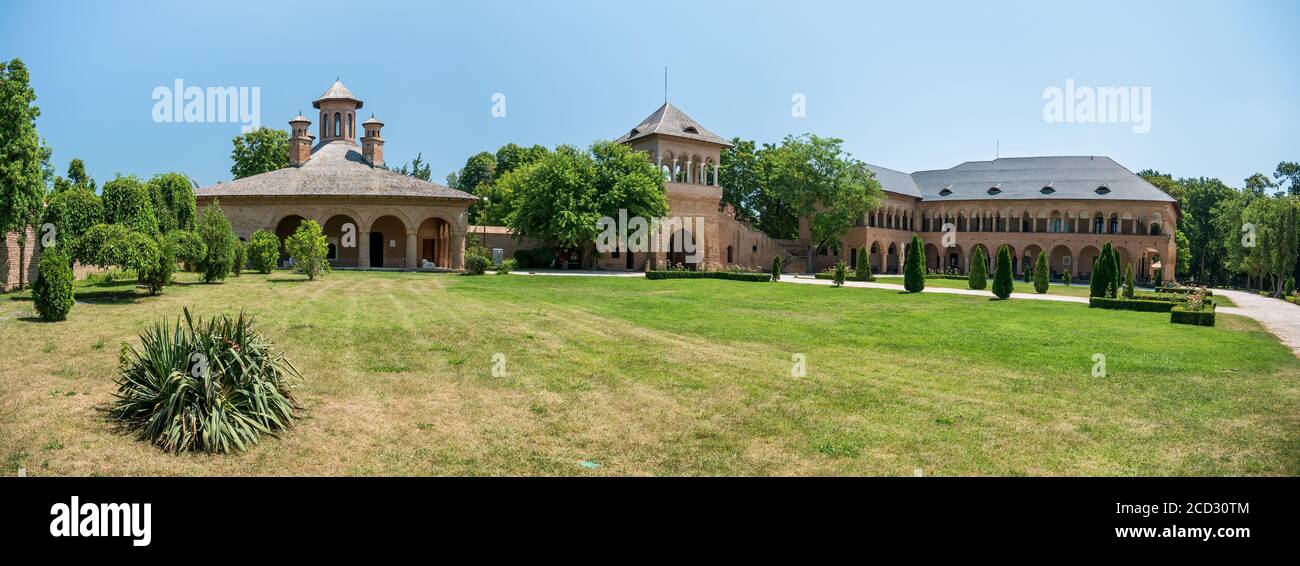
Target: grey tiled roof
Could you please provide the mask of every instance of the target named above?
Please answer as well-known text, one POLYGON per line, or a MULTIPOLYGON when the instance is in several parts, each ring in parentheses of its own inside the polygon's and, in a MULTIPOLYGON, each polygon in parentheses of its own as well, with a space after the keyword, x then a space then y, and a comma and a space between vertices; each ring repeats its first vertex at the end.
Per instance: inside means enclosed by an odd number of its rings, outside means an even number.
POLYGON ((197 196, 366 196, 389 197, 420 197, 471 200, 477 198, 462 191, 369 165, 355 145, 345 140, 336 140, 319 144, 312 150, 311 159, 300 167, 289 167, 195 190, 197 196))
POLYGON ((880 182, 883 190, 917 198, 922 198, 922 194, 911 175, 898 171, 869 164, 864 165, 875 174, 875 178, 880 182))
POLYGON ((706 129, 670 103, 666 103, 658 109, 634 128, 617 139, 616 142, 623 143, 655 134, 695 140, 731 147, 731 143, 706 129))
POLYGON ((967 162, 946 170, 920 171, 911 175, 927 201, 1058 199, 1123 200, 1175 202, 1173 198, 1108 157, 1102 156, 1003 157, 992 161, 967 162))
POLYGON ((886 191, 917 197, 927 202, 938 201, 1058 199, 1153 201, 1176 202, 1170 196, 1108 157, 1102 156, 1052 156, 1048 157, 1019 157, 967 162, 949 169, 921 171, 910 174, 868 164, 886 191))
POLYGON ((313 102, 313 107, 320 109, 320 102, 328 100, 350 100, 356 102, 356 108, 360 109, 364 103, 359 99, 340 81, 336 80, 326 92, 313 102))

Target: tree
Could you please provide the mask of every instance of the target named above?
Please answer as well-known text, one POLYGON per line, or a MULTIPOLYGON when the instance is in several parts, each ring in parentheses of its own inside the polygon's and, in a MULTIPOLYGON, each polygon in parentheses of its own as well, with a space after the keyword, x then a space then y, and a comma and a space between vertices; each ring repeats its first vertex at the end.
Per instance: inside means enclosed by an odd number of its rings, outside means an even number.
POLYGON ((1170 175, 1148 169, 1137 173, 1145 180, 1172 197, 1178 202, 1182 213, 1181 218, 1174 227, 1175 241, 1177 251, 1176 264, 1178 274, 1184 275, 1189 274, 1193 262, 1190 242, 1185 231, 1186 227, 1193 223, 1194 215, 1188 207, 1187 188, 1183 186, 1170 175))
POLYGON ((165 239, 171 247, 175 258, 182 262, 189 268, 194 268, 206 257, 207 247, 202 238, 197 232, 186 230, 176 230, 166 234, 165 239))
POLYGON ((152 235, 160 231, 153 207, 153 201, 146 186, 135 175, 125 176, 118 175, 112 180, 105 183, 103 189, 104 218, 107 223, 121 225, 129 229, 152 235))
POLYGON ((35 122, 41 111, 35 104, 36 96, 30 85, 30 77, 23 60, 15 58, 8 62, 0 62, 0 238, 12 231, 17 231, 19 250, 18 289, 25 286, 27 268, 25 264, 28 228, 33 226, 41 214, 46 182, 50 174, 47 166, 50 152, 38 135, 35 122))
POLYGON ((280 251, 280 240, 274 233, 264 230, 257 230, 252 236, 249 241, 247 253, 252 268, 263 274, 270 274, 278 262, 280 251))
POLYGON ((167 285, 171 283, 172 276, 176 267, 176 261, 175 244, 165 237, 158 240, 158 252, 153 264, 140 274, 149 291, 150 295, 157 295, 167 285))
POLYGON ((1268 190, 1278 186, 1267 176, 1262 173, 1256 173, 1244 180, 1245 186, 1247 191, 1256 196, 1265 196, 1268 190))
POLYGON ((782 265, 781 258, 777 255, 773 260, 771 275, 773 282, 780 281, 781 277, 782 269, 782 265))
MULTIPOLYGON (((421 152, 412 161, 399 167, 395 171, 401 174, 409 176, 426 181, 431 181, 432 174, 430 165, 423 161, 421 152)), ((458 188, 453 183, 449 183, 450 188, 458 188)))
MULTIPOLYGON (((1192 259, 1195 265, 1189 267, 1198 282, 1205 283, 1227 280, 1225 238, 1221 231, 1222 225, 1214 220, 1218 217, 1216 209, 1222 202, 1232 197, 1234 190, 1217 179, 1196 178, 1194 179, 1180 179, 1178 183, 1187 189, 1186 203, 1181 205, 1185 220, 1190 219, 1190 222, 1184 222, 1192 259)), ((1234 236, 1240 238, 1240 231, 1234 236)))
POLYGON ((293 264, 296 272, 307 276, 310 281, 330 272, 331 268, 327 260, 328 250, 328 242, 319 224, 314 220, 307 220, 300 224, 297 230, 285 240, 285 244, 289 255, 293 260, 293 264))
POLYGON ((453 177, 449 177, 449 187, 474 194, 478 187, 492 183, 496 178, 497 161, 495 156, 488 152, 480 152, 468 158, 464 166, 453 177))
POLYGON ((996 260, 994 278, 992 288, 993 293, 998 297, 1002 299, 1009 298, 1014 288, 1011 260, 1011 253, 1007 244, 999 247, 998 254, 996 260))
POLYGON ((721 150, 719 169, 719 183, 722 189, 721 209, 731 206, 735 219, 743 221, 753 221, 759 217, 755 202, 763 189, 763 185, 760 181, 759 166, 759 152, 754 141, 737 138, 731 140, 732 146, 721 150))
POLYGON ((842 149, 842 140, 806 134, 799 136, 787 136, 780 147, 764 149, 770 156, 761 169, 764 186, 771 190, 780 203, 798 218, 809 218, 811 237, 810 258, 821 248, 839 251, 841 237, 883 198, 880 184, 868 168, 842 149))
POLYGON ((859 248, 857 259, 856 276, 859 281, 868 281, 872 279, 871 267, 869 261, 868 247, 859 248))
POLYGON ((64 191, 53 194, 49 199, 41 222, 52 224, 56 230, 56 242, 71 243, 94 225, 104 222, 104 208, 101 198, 88 189, 81 187, 73 187, 64 191))
POLYGON ((968 285, 970 289, 977 290, 984 290, 987 286, 987 271, 988 259, 985 257, 982 246, 977 246, 971 261, 971 268, 968 277, 968 285))
POLYGON ((234 256, 234 243, 237 239, 232 231, 230 223, 224 214, 217 200, 200 211, 196 230, 206 247, 206 252, 202 259, 196 263, 195 267, 202 275, 205 283, 213 283, 224 279, 232 267, 234 256))
POLYGON ((1126 299, 1133 299, 1135 295, 1134 278, 1131 264, 1125 266, 1124 282, 1123 297, 1126 299))
POLYGON ((288 153, 288 131, 265 127, 260 128, 233 138, 232 142, 234 147, 231 154, 232 162, 231 172, 235 179, 247 177, 283 168, 289 166, 288 153))
POLYGON ((1111 243, 1107 242, 1103 247, 1098 257, 1094 262, 1090 284, 1089 297, 1105 297, 1107 289, 1113 280, 1113 277, 1110 272, 1111 267, 1112 253, 1111 243))
POLYGON ((67 174, 68 178, 58 177, 54 177, 54 193, 58 193, 77 188, 89 190, 92 194, 96 192, 96 184, 86 171, 84 163, 81 159, 73 158, 69 164, 67 174))
POLYGON ((32 295, 35 308, 43 320, 50 321, 64 321, 74 302, 73 282, 74 278, 70 256, 60 249, 50 249, 42 254, 39 265, 39 276, 32 286, 32 295))
POLYGON ((906 290, 911 293, 921 292, 925 286, 925 263, 924 246, 919 236, 914 234, 905 260, 904 273, 904 285, 906 290))
POLYGON ((843 260, 839 260, 833 267, 832 272, 832 279, 833 287, 842 287, 847 277, 848 268, 843 260))
POLYGON ((1043 294, 1047 292, 1049 287, 1050 271, 1047 255, 1045 251, 1040 251, 1036 261, 1033 281, 1035 292, 1039 294, 1043 294))
POLYGON ((240 276, 247 262, 247 252, 246 245, 236 237, 234 242, 234 246, 232 266, 232 271, 236 278, 240 276))
POLYGON ((1300 163, 1292 162, 1280 162, 1275 170, 1274 177, 1280 184, 1285 184, 1287 194, 1291 196, 1300 196, 1300 163))
POLYGON ((628 217, 658 218, 667 214, 667 200, 662 176, 644 155, 624 145, 610 142, 596 142, 587 153, 567 145, 561 146, 538 161, 506 174, 495 183, 513 195, 514 202, 505 223, 516 234, 534 239, 551 247, 578 249, 584 267, 592 260, 597 234, 602 234, 598 222, 603 217, 618 218, 620 209, 626 209, 628 217))
POLYGON ((196 212, 196 202, 193 188, 194 184, 188 176, 175 172, 155 175, 147 185, 160 232, 167 233, 176 230, 192 230, 196 212))
POLYGON ((159 251, 157 244, 152 237, 116 224, 97 224, 76 239, 71 251, 72 258, 81 263, 107 268, 112 267, 135 270, 138 275, 144 274, 155 265, 159 251))
POLYGON ((1108 279, 1107 284, 1107 298, 1117 298, 1117 291, 1122 288, 1122 274, 1121 267, 1123 264, 1120 253, 1117 248, 1111 247, 1110 252, 1110 258, 1108 263, 1107 272, 1108 279))
POLYGON ((495 155, 496 161, 495 176, 497 180, 503 175, 522 167, 539 161, 551 152, 545 146, 535 145, 526 148, 513 143, 509 143, 499 148, 495 155))

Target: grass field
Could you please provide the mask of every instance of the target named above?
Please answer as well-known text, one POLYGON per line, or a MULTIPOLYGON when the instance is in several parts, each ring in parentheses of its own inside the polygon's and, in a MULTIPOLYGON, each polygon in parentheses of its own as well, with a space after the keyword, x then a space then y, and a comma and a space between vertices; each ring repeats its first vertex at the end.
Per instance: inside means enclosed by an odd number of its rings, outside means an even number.
POLYGON ((159 297, 143 297, 125 283, 78 287, 79 301, 66 323, 36 323, 26 294, 0 295, 0 450, 6 475, 26 466, 30 475, 566 475, 787 474, 950 475, 1297 475, 1300 469, 1300 366, 1293 354, 1251 320, 1222 314, 1217 328, 1170 325, 1167 314, 1099 310, 1076 304, 803 285, 700 280, 337 272, 315 283, 284 273, 244 276, 219 285, 199 285, 189 273, 159 297), (177 317, 185 305, 204 316, 246 307, 306 377, 298 392, 306 416, 287 434, 235 456, 170 455, 114 431, 103 410, 112 398, 118 348, 159 317, 177 317), (806 355, 807 376, 791 377, 792 355, 806 355), (1106 355, 1107 378, 1091 377, 1097 353, 1106 355), (506 377, 490 374, 496 352, 505 355, 506 377))
MULTIPOLYGON (((1058 282, 1054 282, 1049 285, 1047 294, 1080 297, 1089 297, 1089 287, 1087 282, 1083 281, 1067 286, 1058 282)), ((970 284, 965 280, 934 278, 926 279, 926 287, 968 289, 970 284)), ((1014 283, 1013 292, 1018 293, 1035 294, 1033 283, 1026 283, 1017 279, 1014 283)), ((876 282, 903 285, 903 276, 877 276, 876 282)), ((1236 306, 1230 299, 1220 296, 1213 296, 1212 300, 1219 306, 1226 307, 1236 306)), ((1137 294, 1152 293, 1150 289, 1137 288, 1137 294)), ((991 291, 992 281, 990 276, 986 290, 991 291)))

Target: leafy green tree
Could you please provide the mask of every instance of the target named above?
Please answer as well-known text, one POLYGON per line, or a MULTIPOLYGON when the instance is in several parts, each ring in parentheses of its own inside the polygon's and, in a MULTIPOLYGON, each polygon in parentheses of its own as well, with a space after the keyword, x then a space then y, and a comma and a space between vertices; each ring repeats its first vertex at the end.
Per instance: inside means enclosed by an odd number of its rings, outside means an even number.
POLYGON ((514 203, 506 220, 507 226, 516 234, 533 239, 555 248, 574 248, 580 251, 581 265, 589 265, 594 255, 596 239, 600 231, 598 221, 603 217, 618 217, 620 209, 626 209, 629 217, 657 218, 667 214, 667 200, 662 176, 644 155, 624 145, 610 142, 596 142, 587 153, 567 145, 561 146, 538 161, 506 174, 495 184, 513 195, 514 203))
POLYGON ((237 239, 232 231, 230 223, 221 208, 219 202, 215 201, 203 208, 199 215, 196 231, 206 247, 206 252, 202 259, 195 264, 195 268, 202 274, 205 283, 212 283, 223 280, 231 270, 234 257, 234 244, 237 239))
POLYGON ((114 267, 134 270, 139 274, 146 273, 157 260, 158 248, 152 237, 116 224, 96 224, 75 240, 72 249, 72 256, 75 261, 88 265, 93 265, 105 268, 114 267))
POLYGON ((59 193, 74 189, 85 189, 94 194, 97 189, 95 181, 88 174, 85 168, 84 162, 78 158, 73 158, 69 164, 67 173, 69 177, 54 177, 54 193, 59 193))
POLYGON ((992 288, 993 293, 998 297, 1002 299, 1009 298, 1014 288, 1014 284, 1011 261, 1011 253, 1008 246, 1004 245, 999 247, 995 264, 995 270, 992 288))
POLYGON ((15 58, 7 62, 0 62, 0 236, 16 230, 19 248, 18 265, 18 289, 25 287, 27 267, 25 261, 27 246, 27 230, 34 225, 41 216, 46 183, 49 177, 48 163, 50 152, 37 133, 35 121, 41 112, 35 104, 36 96, 30 85, 30 77, 23 60, 15 58))
POLYGON ((1094 262, 1090 283, 1089 297, 1105 297, 1108 285, 1113 281, 1113 277, 1110 273, 1112 256, 1111 242, 1107 242, 1103 247, 1098 257, 1094 262))
POLYGON ((247 249, 245 243, 236 238, 234 242, 234 247, 232 267, 232 271, 236 278, 240 276, 247 262, 247 249))
POLYGON ((911 293, 922 292, 925 286, 925 257, 924 246, 919 236, 914 234, 905 260, 904 273, 904 285, 906 290, 911 293))
POLYGON ((524 147, 511 143, 499 148, 495 155, 496 161, 495 178, 499 179, 502 175, 527 165, 535 163, 551 152, 546 147, 539 145, 524 147))
POLYGON ((1125 269, 1123 295, 1124 299, 1133 299, 1135 295, 1134 277, 1131 265, 1126 265, 1125 269))
POLYGON ((1291 196, 1300 196, 1300 163, 1292 162, 1280 162, 1275 170, 1274 177, 1281 185, 1285 185, 1286 193, 1291 196))
POLYGON ((174 242, 165 237, 158 239, 158 252, 155 262, 140 274, 149 291, 150 295, 156 295, 162 291, 163 287, 171 283, 172 277, 176 267, 176 248, 174 242))
POLYGON ((168 233, 174 230, 192 230, 196 212, 196 200, 191 179, 182 173, 165 173, 156 175, 150 179, 147 186, 160 231, 168 233))
POLYGON ((756 201, 764 186, 761 182, 759 152, 754 141, 737 138, 731 140, 732 146, 721 151, 719 166, 719 183, 722 189, 722 197, 720 206, 725 209, 728 205, 732 208, 735 218, 744 221, 752 221, 759 218, 756 201))
POLYGON ((971 268, 968 277, 968 285, 970 289, 977 290, 984 290, 987 286, 987 269, 988 259, 985 257, 982 246, 977 246, 972 259, 971 268))
POLYGON ((1172 197, 1176 199, 1182 212, 1181 217, 1174 228, 1175 240, 1177 251, 1176 263, 1178 275, 1188 275, 1193 262, 1190 242, 1185 230, 1189 226, 1193 224, 1194 216, 1192 212, 1188 207, 1188 193, 1187 188, 1183 186, 1170 175, 1148 169, 1137 173, 1141 177, 1172 197))
POLYGON ((296 231, 284 241, 289 255, 293 260, 293 264, 296 272, 307 276, 310 281, 329 273, 332 269, 327 260, 328 252, 328 241, 324 234, 320 225, 315 220, 308 220, 301 223, 296 231))
POLYGON ((782 269, 782 265, 781 258, 777 255, 773 260, 771 275, 773 282, 780 281, 781 277, 782 269))
POLYGON ((762 168, 764 185, 773 191, 780 203, 797 217, 810 219, 811 246, 810 257, 819 249, 840 250, 840 238, 864 216, 867 211, 875 208, 883 198, 880 184, 868 168, 842 149, 842 140, 807 134, 800 136, 787 136, 780 147, 765 149, 770 157, 762 168))
POLYGON ((1267 176, 1262 173, 1256 173, 1244 180, 1245 186, 1247 191, 1256 196, 1265 196, 1269 190, 1277 187, 1277 184, 1267 176))
POLYGON ((1121 267, 1123 264, 1122 258, 1118 248, 1112 247, 1110 265, 1107 272, 1110 276, 1108 298, 1117 298, 1117 291, 1122 288, 1122 272, 1121 267))
MULTIPOLYGON (((1187 203, 1181 207, 1184 214, 1185 229, 1192 259, 1195 264, 1189 267, 1197 282, 1208 283, 1225 280, 1228 274, 1225 259, 1228 255, 1225 247, 1226 239, 1222 233, 1222 224, 1215 221, 1219 216, 1217 209, 1219 205, 1233 196, 1235 190, 1216 179, 1197 178, 1193 179, 1180 179, 1178 183, 1187 189, 1187 203)), ((1240 237, 1240 232, 1236 232, 1235 237, 1240 237)))
POLYGON ((66 252, 56 247, 43 252, 39 264, 39 276, 32 286, 32 295, 35 308, 44 321, 64 321, 74 304, 72 260, 66 252))
POLYGON ((872 277, 871 267, 869 261, 868 247, 863 247, 858 250, 856 273, 855 274, 858 280, 863 281, 869 281, 872 277))
POLYGON ((1036 261, 1033 285, 1036 293, 1043 294, 1048 291, 1050 279, 1050 270, 1047 255, 1045 251, 1040 251, 1036 261))
POLYGON ((289 136, 287 131, 265 127, 260 128, 236 137, 232 141, 233 145, 231 174, 237 179, 277 170, 289 166, 288 151, 289 136))
POLYGON ((55 193, 49 198, 42 221, 53 225, 56 229, 56 242, 70 243, 95 225, 104 222, 104 207, 100 197, 88 189, 80 187, 73 187, 61 192, 55 193))
POLYGON ((191 268, 198 265, 207 255, 207 247, 202 238, 197 232, 186 230, 175 230, 166 234, 166 240, 171 247, 175 258, 191 268))
POLYGON ((127 176, 119 175, 104 184, 102 197, 104 208, 104 216, 107 223, 121 225, 129 229, 151 235, 159 232, 159 227, 153 206, 153 201, 145 184, 133 175, 127 176))
MULTIPOLYGON (((432 174, 430 165, 423 161, 421 152, 412 161, 399 167, 395 171, 401 174, 409 176, 426 181, 431 181, 432 174)), ((448 184, 452 188, 458 188, 454 184, 448 184)))
POLYGON ((252 268, 263 274, 270 274, 278 263, 280 251, 280 240, 274 233, 264 230, 257 230, 252 236, 249 241, 247 253, 249 257, 252 268))
POLYGON ((495 155, 488 152, 480 152, 468 158, 465 164, 458 172, 454 173, 454 177, 449 177, 449 187, 474 194, 478 187, 495 181, 497 162, 495 155))

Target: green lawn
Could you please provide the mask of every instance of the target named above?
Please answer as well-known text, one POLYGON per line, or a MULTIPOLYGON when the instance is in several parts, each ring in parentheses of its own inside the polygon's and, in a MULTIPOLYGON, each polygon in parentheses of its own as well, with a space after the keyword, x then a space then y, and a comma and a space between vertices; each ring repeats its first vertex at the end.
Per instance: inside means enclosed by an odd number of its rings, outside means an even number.
POLYGON ((219 285, 196 285, 191 273, 159 297, 141 297, 128 285, 82 286, 69 322, 35 323, 25 294, 0 296, 0 451, 7 475, 24 466, 30 475, 412 475, 515 474, 582 475, 769 474, 924 475, 1300 475, 1300 361, 1251 320, 1221 314, 1217 328, 1170 325, 1168 315, 1092 309, 1079 304, 930 294, 908 295, 889 290, 703 280, 337 272, 312 283, 289 274, 246 275, 219 285), (306 416, 294 430, 237 456, 169 455, 112 429, 102 410, 112 398, 117 349, 159 316, 177 317, 185 305, 204 315, 237 311, 242 304, 259 317, 260 325, 307 377, 299 392, 306 416), (1094 353, 1106 355, 1107 378, 1091 377, 1094 353), (806 356, 807 376, 791 377, 792 355, 806 356), (507 376, 490 374, 495 353, 505 355, 507 376))

